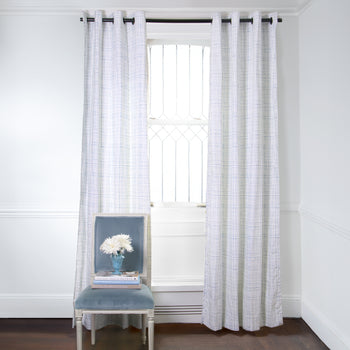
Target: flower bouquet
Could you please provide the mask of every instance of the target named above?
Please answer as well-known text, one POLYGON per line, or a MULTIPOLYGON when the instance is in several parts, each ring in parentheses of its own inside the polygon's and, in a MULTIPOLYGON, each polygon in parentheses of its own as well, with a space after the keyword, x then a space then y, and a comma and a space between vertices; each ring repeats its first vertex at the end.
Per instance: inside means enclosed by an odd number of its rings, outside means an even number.
POLYGON ((120 234, 108 238, 104 241, 100 247, 100 249, 103 253, 108 254, 111 256, 113 266, 114 270, 113 274, 121 275, 120 269, 122 265, 124 258, 124 251, 132 252, 133 248, 131 244, 131 240, 130 235, 120 234))

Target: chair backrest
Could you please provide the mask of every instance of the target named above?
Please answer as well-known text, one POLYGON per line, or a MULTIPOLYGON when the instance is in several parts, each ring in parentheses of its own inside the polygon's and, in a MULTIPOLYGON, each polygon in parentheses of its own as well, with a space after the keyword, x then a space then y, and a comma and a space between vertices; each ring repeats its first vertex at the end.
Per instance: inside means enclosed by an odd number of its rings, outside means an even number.
POLYGON ((109 255, 103 253, 99 248, 105 239, 120 234, 126 234, 130 236, 132 241, 133 252, 124 252, 125 257, 121 271, 138 271, 144 283, 150 286, 151 282, 151 249, 149 229, 149 216, 146 214, 95 214, 93 224, 92 259, 92 279, 98 271, 113 271, 111 259, 109 255))

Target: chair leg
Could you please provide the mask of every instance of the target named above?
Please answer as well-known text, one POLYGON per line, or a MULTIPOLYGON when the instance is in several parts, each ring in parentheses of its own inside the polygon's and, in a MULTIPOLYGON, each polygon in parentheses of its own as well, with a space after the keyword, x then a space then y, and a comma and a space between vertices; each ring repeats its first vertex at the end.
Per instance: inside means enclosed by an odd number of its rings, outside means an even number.
POLYGON ((94 345, 95 345, 96 334, 95 319, 96 314, 95 316, 95 314, 91 314, 91 344, 94 345))
POLYGON ((149 344, 148 348, 149 350, 153 350, 154 348, 154 310, 151 310, 148 315, 148 340, 149 344))
POLYGON ((75 318, 76 324, 76 334, 77 350, 82 350, 82 313, 80 310, 76 310, 75 318))
POLYGON ((146 329, 147 315, 145 314, 143 314, 141 315, 142 319, 142 343, 145 344, 146 342, 146 329))

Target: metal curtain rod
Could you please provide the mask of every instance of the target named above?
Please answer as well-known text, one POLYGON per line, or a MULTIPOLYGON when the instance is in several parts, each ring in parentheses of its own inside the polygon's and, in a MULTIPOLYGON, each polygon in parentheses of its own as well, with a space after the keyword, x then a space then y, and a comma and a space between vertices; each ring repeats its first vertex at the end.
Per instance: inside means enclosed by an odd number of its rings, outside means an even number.
MULTIPOLYGON (((212 23, 212 19, 208 18, 209 19, 176 19, 146 18, 146 22, 149 23, 212 23)), ((253 18, 240 18, 240 23, 253 23, 253 18)), ((262 18, 262 22, 264 23, 268 23, 272 24, 273 23, 273 19, 272 17, 268 17, 266 18, 262 18)), ((125 18, 123 19, 124 23, 128 23, 129 22, 133 24, 135 23, 135 18, 125 18)), ((110 22, 114 23, 114 18, 102 18, 102 22, 110 22)), ((231 19, 229 18, 224 18, 226 19, 222 19, 222 23, 231 23, 231 19)), ((91 17, 87 17, 87 22, 94 22, 95 18, 91 17)), ((277 22, 282 22, 282 18, 278 18, 277 22)), ((81 23, 83 20, 83 18, 80 18, 81 23)))

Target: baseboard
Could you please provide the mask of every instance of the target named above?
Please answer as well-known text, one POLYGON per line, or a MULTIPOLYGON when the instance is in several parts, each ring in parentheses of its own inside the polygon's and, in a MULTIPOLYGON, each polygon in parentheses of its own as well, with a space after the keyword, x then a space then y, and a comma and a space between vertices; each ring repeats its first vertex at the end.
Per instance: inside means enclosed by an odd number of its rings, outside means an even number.
MULTIPOLYGON (((0 318, 70 318, 73 314, 73 296, 68 294, 57 295, 49 294, 0 294, 0 318)), ((192 288, 188 286, 172 288, 157 286, 153 292, 156 304, 155 311, 155 319, 157 323, 200 323, 202 310, 202 288, 195 286, 192 288)), ((300 296, 284 296, 282 299, 284 317, 300 317, 300 296)))
POLYGON ((282 298, 282 303, 283 317, 292 318, 300 318, 301 316, 301 299, 299 295, 283 295, 282 298))
POLYGON ((304 320, 323 342, 332 350, 350 350, 350 341, 349 337, 341 333, 328 318, 312 306, 313 305, 304 299, 302 302, 302 310, 301 315, 304 320))
POLYGON ((73 299, 72 295, 66 294, 55 295, 51 294, 0 294, 0 318, 70 318, 73 314, 73 299))

